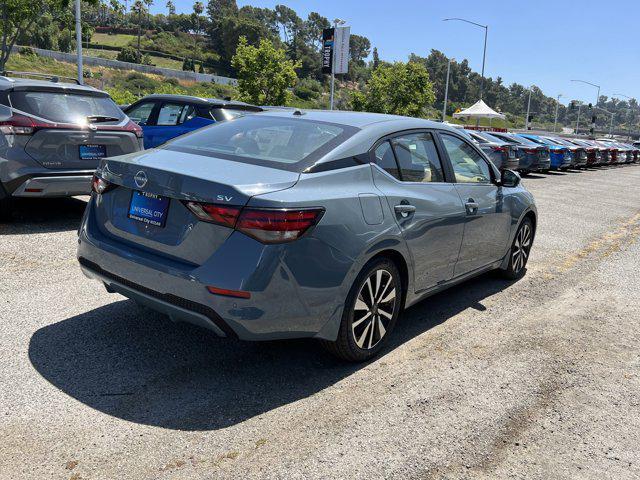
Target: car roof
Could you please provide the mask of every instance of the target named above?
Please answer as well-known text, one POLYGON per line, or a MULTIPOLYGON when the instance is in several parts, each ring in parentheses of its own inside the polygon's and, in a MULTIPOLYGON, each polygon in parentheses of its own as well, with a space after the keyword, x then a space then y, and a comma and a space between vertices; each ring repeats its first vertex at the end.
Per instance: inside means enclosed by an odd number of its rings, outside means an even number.
POLYGON ((407 130, 415 128, 431 128, 444 129, 450 131, 456 130, 439 122, 418 118, 387 114, 363 112, 356 112, 352 111, 291 109, 285 109, 287 110, 271 109, 259 114, 268 116, 281 117, 298 118, 315 121, 331 123, 353 127, 360 129, 367 129, 376 127, 380 127, 386 124, 395 131, 406 129, 407 130))
POLYGON ((106 94, 107 93, 88 85, 79 85, 74 83, 58 81, 8 77, 0 75, 0 91, 14 90, 15 89, 26 90, 30 87, 39 88, 84 91, 94 93, 98 92, 106 94))
POLYGON ((136 103, 147 100, 159 100, 179 102, 186 102, 209 106, 230 107, 237 107, 250 109, 254 109, 257 111, 262 110, 261 108, 251 104, 235 100, 227 100, 215 98, 208 98, 176 94, 151 94, 145 96, 136 102, 136 103))

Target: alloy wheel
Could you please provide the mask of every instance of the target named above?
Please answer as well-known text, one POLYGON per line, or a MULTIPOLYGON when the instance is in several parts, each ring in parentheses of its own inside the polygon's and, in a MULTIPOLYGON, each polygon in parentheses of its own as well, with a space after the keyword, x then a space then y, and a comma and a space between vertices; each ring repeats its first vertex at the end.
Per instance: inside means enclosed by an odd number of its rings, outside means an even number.
POLYGON ((532 233, 532 229, 528 222, 525 222, 521 227, 516 236, 512 251, 512 266, 514 273, 518 273, 526 265, 531 247, 532 233))
POLYGON ((369 275, 361 287, 355 302, 353 320, 351 327, 353 338, 357 346, 362 349, 367 350, 374 348, 384 337, 393 318, 397 291, 394 279, 390 272, 384 269, 377 269, 369 275))

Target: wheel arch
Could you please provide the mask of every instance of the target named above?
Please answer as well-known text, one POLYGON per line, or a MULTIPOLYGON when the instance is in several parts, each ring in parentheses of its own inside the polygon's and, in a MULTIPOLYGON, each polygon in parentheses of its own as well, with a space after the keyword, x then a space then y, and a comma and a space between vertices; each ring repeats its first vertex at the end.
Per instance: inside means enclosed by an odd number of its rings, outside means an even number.
POLYGON ((379 258, 386 258, 391 260, 397 267, 401 277, 402 293, 401 308, 404 308, 405 303, 410 282, 409 271, 409 267, 404 255, 397 250, 393 249, 385 249, 378 252, 370 258, 368 259, 366 263, 379 258))

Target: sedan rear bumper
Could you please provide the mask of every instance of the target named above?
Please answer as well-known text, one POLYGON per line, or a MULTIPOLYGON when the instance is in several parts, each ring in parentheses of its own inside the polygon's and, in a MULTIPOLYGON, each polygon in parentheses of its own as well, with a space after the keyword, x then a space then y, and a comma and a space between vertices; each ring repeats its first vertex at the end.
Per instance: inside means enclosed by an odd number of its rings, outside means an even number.
POLYGON ((19 197, 65 197, 90 194, 92 175, 45 176, 38 176, 27 179, 13 191, 12 196, 19 197))

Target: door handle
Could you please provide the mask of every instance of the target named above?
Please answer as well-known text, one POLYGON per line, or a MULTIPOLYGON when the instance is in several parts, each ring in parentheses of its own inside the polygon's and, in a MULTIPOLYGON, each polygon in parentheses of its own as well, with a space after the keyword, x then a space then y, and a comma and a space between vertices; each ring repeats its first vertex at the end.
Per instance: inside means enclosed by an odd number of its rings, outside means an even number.
POLYGON ((473 215, 477 214, 479 206, 477 202, 472 198, 469 198, 465 204, 466 211, 468 215, 473 215))
POLYGON ((394 208, 395 212, 405 218, 416 211, 416 207, 412 205, 408 204, 399 204, 401 205, 396 205, 394 208))

